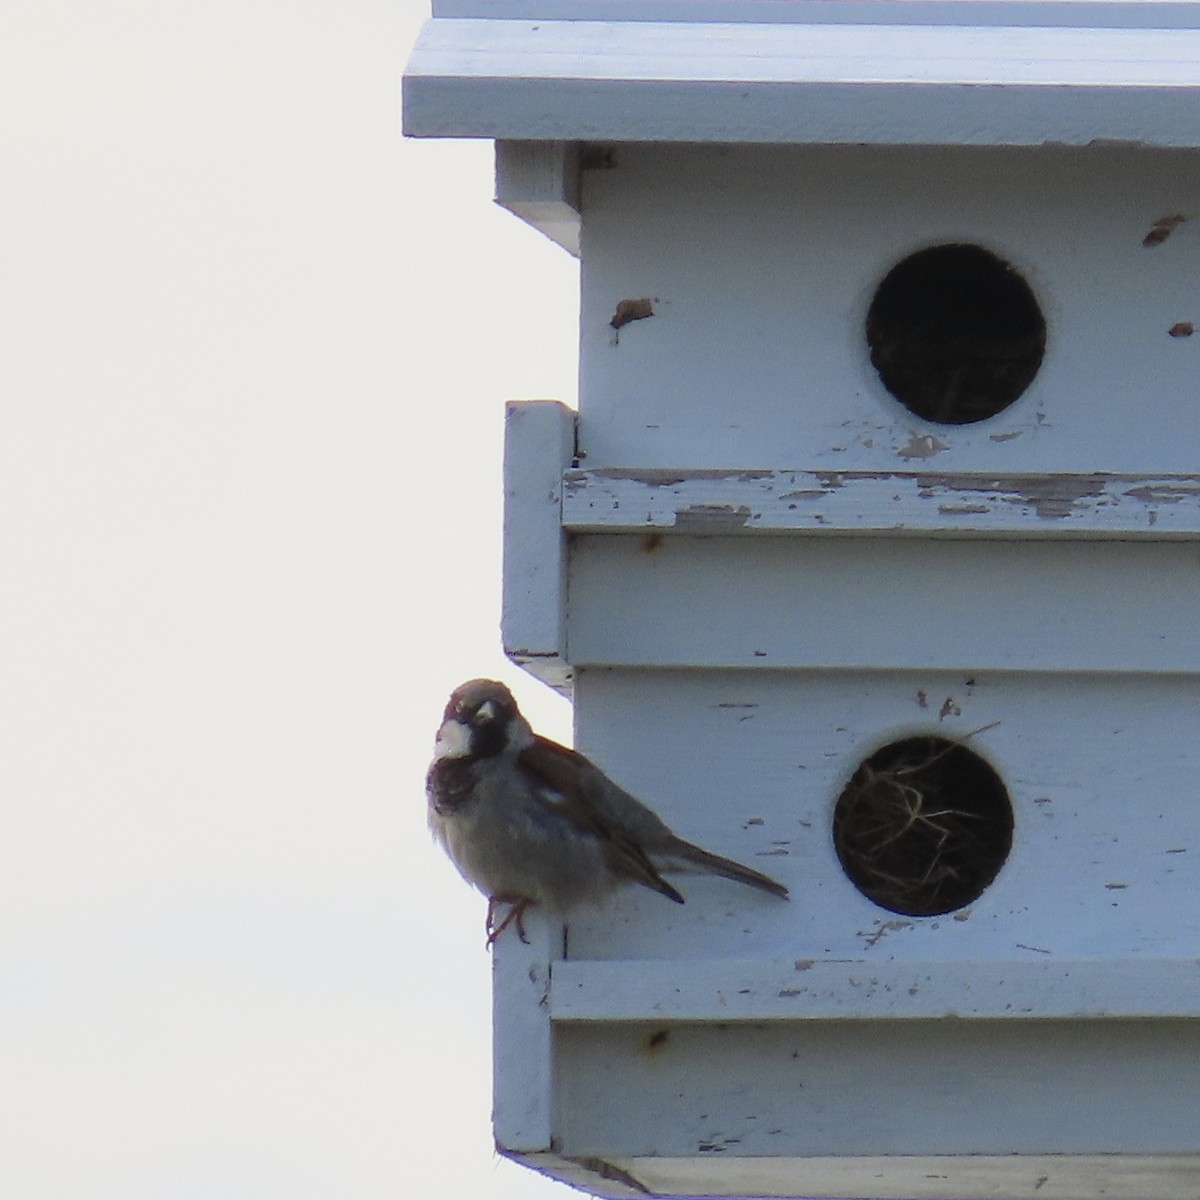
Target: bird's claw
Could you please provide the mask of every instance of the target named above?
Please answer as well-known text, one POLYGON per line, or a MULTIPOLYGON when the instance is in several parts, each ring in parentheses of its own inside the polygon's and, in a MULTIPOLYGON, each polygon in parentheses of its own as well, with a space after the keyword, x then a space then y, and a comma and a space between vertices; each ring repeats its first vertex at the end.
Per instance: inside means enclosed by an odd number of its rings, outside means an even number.
POLYGON ((485 946, 490 949, 499 937, 510 925, 514 925, 521 942, 528 945, 529 941, 525 933, 523 922, 523 912, 530 902, 527 898, 515 898, 503 896, 489 897, 486 920, 487 938, 485 946), (510 905, 509 910, 502 920, 496 925, 496 907, 501 904, 510 905))

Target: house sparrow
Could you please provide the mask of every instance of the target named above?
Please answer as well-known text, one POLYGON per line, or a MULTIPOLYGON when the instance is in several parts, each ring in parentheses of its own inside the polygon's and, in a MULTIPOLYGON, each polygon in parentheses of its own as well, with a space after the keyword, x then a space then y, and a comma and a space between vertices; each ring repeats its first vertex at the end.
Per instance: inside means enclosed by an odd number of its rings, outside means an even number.
POLYGON ((582 755, 533 733, 506 686, 497 681, 476 679, 459 686, 446 705, 426 783, 429 827, 463 877, 488 896, 488 946, 513 922, 524 941, 522 914, 533 903, 562 915, 582 904, 597 902, 625 884, 640 884, 679 904, 684 898, 662 875, 667 872, 714 873, 787 899, 787 888, 762 873, 704 850, 676 836, 651 810, 612 781, 582 755), (509 905, 506 917, 497 923, 497 906, 509 905))

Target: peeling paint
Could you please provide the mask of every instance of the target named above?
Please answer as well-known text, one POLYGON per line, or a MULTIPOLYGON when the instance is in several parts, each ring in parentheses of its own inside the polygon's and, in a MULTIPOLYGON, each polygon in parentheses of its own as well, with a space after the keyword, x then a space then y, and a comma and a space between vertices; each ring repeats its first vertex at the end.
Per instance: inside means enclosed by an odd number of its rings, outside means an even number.
POLYGON ((778 472, 764 468, 717 469, 699 468, 690 470, 644 467, 628 468, 601 468, 586 472, 564 472, 564 481, 570 481, 577 475, 579 485, 586 485, 589 480, 602 480, 627 481, 644 484, 651 487, 669 487, 691 482, 711 482, 728 481, 753 482, 772 479, 778 472))
POLYGON ((695 505, 676 512, 674 525, 676 529, 682 532, 717 533, 733 531, 744 527, 750 521, 752 514, 748 505, 695 505))
POLYGON ((650 298, 626 299, 619 301, 610 323, 612 328, 619 331, 626 324, 654 316, 651 297, 650 298))
POLYGON ((935 490, 991 493, 1005 503, 1031 506, 1039 517, 1056 519, 1070 516, 1082 500, 1102 497, 1105 490, 1106 477, 1099 474, 1034 474, 998 476, 942 475, 921 474, 917 478, 918 487, 935 490))
POLYGON ((1189 219, 1186 214, 1176 213, 1159 218, 1142 240, 1143 247, 1154 247, 1160 245, 1168 239, 1177 227, 1189 219))
POLYGON ((1158 484, 1154 485, 1145 485, 1126 490, 1123 495, 1140 500, 1148 504, 1177 504, 1184 500, 1200 498, 1200 484, 1158 484))
POLYGON ((948 445, 935 436, 930 434, 919 435, 914 433, 908 443, 897 451, 898 456, 905 459, 928 458, 949 449, 948 445))
POLYGON ((642 468, 562 472, 563 525, 570 531, 600 527, 644 533, 647 527, 704 535, 734 534, 762 529, 791 530, 819 527, 886 530, 961 528, 995 532, 1051 522, 1086 528, 1143 532, 1158 524, 1176 532, 1200 531, 1200 474, 1143 474, 1026 472, 1008 473, 901 471, 686 470, 642 468))
POLYGON ((889 932, 904 930, 913 927, 913 922, 906 920, 897 919, 877 922, 877 928, 870 935, 864 931, 859 931, 859 936, 863 937, 865 946, 872 947, 880 941, 889 932))

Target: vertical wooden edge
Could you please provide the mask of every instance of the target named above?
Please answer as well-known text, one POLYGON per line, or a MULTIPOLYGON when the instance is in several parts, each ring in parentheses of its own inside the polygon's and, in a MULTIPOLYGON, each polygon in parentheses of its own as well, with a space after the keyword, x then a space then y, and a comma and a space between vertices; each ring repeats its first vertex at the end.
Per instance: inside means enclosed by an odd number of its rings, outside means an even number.
POLYGON ((565 695, 570 692, 570 672, 566 659, 565 611, 566 599, 566 540, 561 519, 561 478, 574 453, 575 412, 557 401, 510 402, 507 406, 504 466, 504 536, 502 634, 507 657, 565 695))
POLYGON ((564 141, 537 141, 497 140, 495 144, 495 202, 506 209, 578 258, 580 250, 579 152, 577 143, 564 141))
POLYGON ((528 943, 523 943, 512 928, 501 935, 493 949, 493 1131, 498 1150, 508 1155, 547 1152, 552 1148, 552 1056, 549 996, 551 961, 557 939, 561 939, 561 923, 532 909, 524 920, 528 943))

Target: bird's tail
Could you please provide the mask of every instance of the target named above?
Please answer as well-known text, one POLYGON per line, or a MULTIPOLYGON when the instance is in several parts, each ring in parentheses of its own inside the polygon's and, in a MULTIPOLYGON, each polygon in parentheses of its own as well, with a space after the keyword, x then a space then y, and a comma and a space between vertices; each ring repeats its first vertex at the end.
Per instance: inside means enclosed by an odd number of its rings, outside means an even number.
POLYGON ((784 899, 790 896, 786 887, 767 875, 727 858, 712 853, 678 838, 675 843, 665 852, 655 855, 656 864, 662 872, 697 873, 709 873, 742 883, 784 899))

